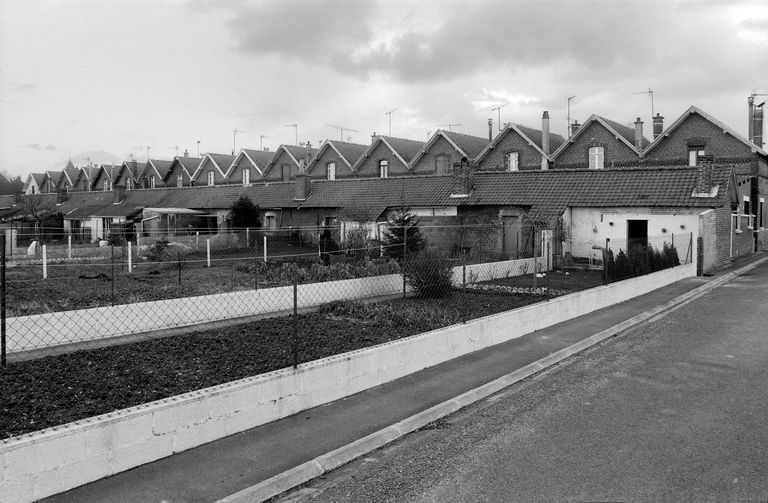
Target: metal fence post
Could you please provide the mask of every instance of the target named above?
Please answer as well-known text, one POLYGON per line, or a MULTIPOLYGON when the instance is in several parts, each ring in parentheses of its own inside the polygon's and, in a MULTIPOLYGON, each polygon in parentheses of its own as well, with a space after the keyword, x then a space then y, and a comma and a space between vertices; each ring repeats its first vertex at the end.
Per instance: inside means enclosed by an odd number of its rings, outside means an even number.
POLYGON ((115 304, 115 270, 114 247, 114 243, 111 247, 111 305, 114 306, 115 304))
POLYGON ((132 244, 129 240, 127 243, 127 247, 128 273, 132 273, 132 244))
POLYGON ((293 340, 292 342, 293 364, 294 370, 298 365, 298 334, 297 291, 297 280, 294 276, 293 283, 293 340))
POLYGON ((0 237, 0 243, 2 247, 0 258, 0 346, 0 363, 4 368, 6 365, 6 235, 4 229, 0 237))
POLYGON ((181 285, 182 277, 182 268, 181 255, 181 251, 177 252, 178 275, 178 284, 181 285))
POLYGON ((463 259, 462 268, 462 298, 461 309, 462 323, 466 323, 467 319, 466 314, 466 261, 467 260, 463 259))
POLYGON ((210 240, 208 237, 206 240, 207 267, 210 268, 211 266, 211 261, 210 244, 210 240))
POLYGON ((247 249, 250 245, 250 228, 246 228, 246 247, 247 249))
POLYGON ((264 263, 267 263, 268 252, 267 251, 267 237, 265 234, 263 237, 263 259, 264 263))
POLYGON ((46 245, 42 245, 42 259, 43 275, 43 279, 47 279, 48 278, 47 265, 47 249, 46 245))
POLYGON ((72 258, 72 238, 71 234, 69 235, 68 236, 68 252, 67 256, 69 260, 70 259, 72 258))

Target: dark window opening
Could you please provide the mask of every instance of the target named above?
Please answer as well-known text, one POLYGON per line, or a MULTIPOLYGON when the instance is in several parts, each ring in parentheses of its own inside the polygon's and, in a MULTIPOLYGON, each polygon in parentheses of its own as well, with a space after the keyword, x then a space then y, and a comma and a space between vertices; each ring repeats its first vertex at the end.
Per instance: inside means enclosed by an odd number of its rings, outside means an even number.
POLYGON ((633 248, 636 246, 647 246, 648 242, 648 220, 627 220, 627 244, 628 250, 633 248))

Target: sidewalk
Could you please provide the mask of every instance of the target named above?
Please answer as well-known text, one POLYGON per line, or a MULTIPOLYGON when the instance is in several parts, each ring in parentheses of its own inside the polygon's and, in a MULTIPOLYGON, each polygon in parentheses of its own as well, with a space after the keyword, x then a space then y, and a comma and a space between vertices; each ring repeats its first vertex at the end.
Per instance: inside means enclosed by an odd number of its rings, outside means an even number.
POLYGON ((169 503, 215 501, 242 490, 412 416, 429 408, 469 391, 656 307, 752 262, 767 257, 763 252, 738 261, 712 277, 690 278, 628 301, 462 357, 335 402, 195 448, 52 497, 42 501, 71 502, 91 502, 112 501, 131 502, 164 501, 169 503))

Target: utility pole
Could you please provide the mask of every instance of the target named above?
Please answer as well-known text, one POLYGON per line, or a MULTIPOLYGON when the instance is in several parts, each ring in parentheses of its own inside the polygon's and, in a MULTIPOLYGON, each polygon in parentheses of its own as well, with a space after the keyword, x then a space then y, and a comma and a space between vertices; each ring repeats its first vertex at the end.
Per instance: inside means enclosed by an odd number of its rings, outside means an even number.
POLYGON ((390 136, 391 138, 392 132, 391 127, 391 123, 392 113, 396 111, 398 109, 392 109, 384 114, 388 116, 389 130, 388 136, 390 136))
POLYGON ((295 123, 295 124, 284 125, 283 127, 293 127, 295 130, 295 145, 299 146, 298 141, 298 124, 295 123))
POLYGON ((264 151, 263 150, 263 139, 265 138, 269 138, 268 136, 264 135, 260 135, 260 150, 264 151))
POLYGON ((236 135, 239 133, 243 133, 246 131, 235 129, 233 131, 233 144, 232 155, 235 155, 236 147, 236 135))
POLYGON ((340 134, 340 141, 344 141, 344 131, 357 132, 359 131, 354 129, 353 129, 335 125, 330 124, 326 124, 326 126, 339 130, 340 134))
POLYGON ((491 107, 491 111, 497 111, 498 113, 498 130, 501 131, 501 124, 500 113, 501 109, 510 104, 511 103, 505 103, 492 108, 491 107))
POLYGON ((655 115, 654 104, 654 90, 650 88, 649 88, 645 91, 631 93, 636 95, 639 94, 648 94, 650 98, 652 112, 651 113, 651 117, 652 119, 655 115))
POLYGON ((571 118, 570 114, 571 102, 577 96, 573 95, 575 96, 569 96, 567 99, 567 134, 570 139, 571 133, 571 118))
POLYGON ((149 162, 149 152, 151 148, 151 146, 146 146, 147 156, 147 162, 149 162))
POLYGON ((451 128, 454 126, 460 126, 463 124, 459 123, 449 123, 447 124, 439 125, 436 127, 447 127, 449 132, 453 130, 451 128))
POLYGON ((200 158, 200 145, 201 141, 199 140, 197 140, 197 157, 200 158))

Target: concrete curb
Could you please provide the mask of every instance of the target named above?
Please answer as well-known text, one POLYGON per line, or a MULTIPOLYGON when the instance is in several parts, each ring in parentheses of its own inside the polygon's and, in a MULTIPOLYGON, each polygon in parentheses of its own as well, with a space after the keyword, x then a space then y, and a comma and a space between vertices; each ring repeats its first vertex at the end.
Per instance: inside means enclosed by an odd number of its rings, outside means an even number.
POLYGON ((221 499, 217 503, 248 503, 265 501, 354 460, 452 413, 481 400, 595 345, 610 337, 615 336, 645 322, 653 321, 670 313, 735 277, 748 271, 767 261, 768 257, 764 257, 713 280, 673 299, 529 364, 517 370, 407 418, 399 422, 279 474, 221 499))

